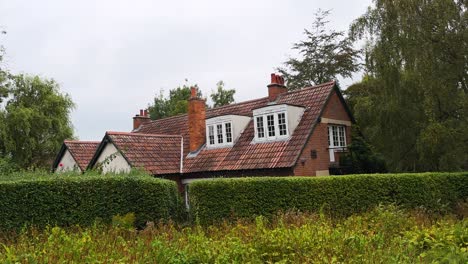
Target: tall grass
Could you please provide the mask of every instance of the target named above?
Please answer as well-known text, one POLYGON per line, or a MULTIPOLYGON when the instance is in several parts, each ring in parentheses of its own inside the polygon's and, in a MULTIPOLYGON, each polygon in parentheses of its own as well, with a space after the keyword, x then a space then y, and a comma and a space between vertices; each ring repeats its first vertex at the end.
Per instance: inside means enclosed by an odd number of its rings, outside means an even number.
POLYGON ((206 227, 197 226, 184 227, 173 224, 150 224, 143 230, 138 231, 130 226, 134 218, 130 215, 114 218, 114 225, 108 226, 99 224, 86 228, 75 227, 66 229, 51 227, 41 231, 30 229, 17 233, 8 233, 0 234, 0 263, 177 263, 317 263, 428 263, 436 261, 443 263, 466 263, 468 259, 468 219, 458 219, 454 216, 430 216, 420 211, 405 211, 393 206, 380 206, 369 212, 350 216, 344 219, 333 219, 321 214, 282 213, 269 220, 260 216, 253 220, 239 220, 235 222, 226 222, 206 227))

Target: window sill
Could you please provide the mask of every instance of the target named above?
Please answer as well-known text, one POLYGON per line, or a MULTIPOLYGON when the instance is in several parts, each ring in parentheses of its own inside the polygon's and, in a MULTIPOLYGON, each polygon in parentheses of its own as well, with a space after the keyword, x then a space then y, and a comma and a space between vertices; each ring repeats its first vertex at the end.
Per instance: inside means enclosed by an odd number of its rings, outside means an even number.
POLYGON ((332 149, 337 153, 344 152, 348 152, 348 148, 346 147, 330 147, 326 149, 328 149, 328 150, 332 149))

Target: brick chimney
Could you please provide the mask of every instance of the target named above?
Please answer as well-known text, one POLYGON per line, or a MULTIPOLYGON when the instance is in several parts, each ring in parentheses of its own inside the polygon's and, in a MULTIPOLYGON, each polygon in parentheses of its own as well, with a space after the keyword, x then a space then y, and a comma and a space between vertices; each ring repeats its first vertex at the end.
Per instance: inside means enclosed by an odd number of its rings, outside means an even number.
POLYGON ((274 73, 272 73, 271 76, 271 82, 268 86, 267 84, 268 90, 268 96, 270 101, 275 101, 279 94, 285 93, 287 92, 287 88, 284 84, 284 78, 281 76, 274 73))
POLYGON ((140 109, 140 114, 135 115, 135 117, 133 117, 133 130, 137 129, 138 128, 143 124, 144 124, 151 120, 150 119, 148 112, 145 108, 145 110, 140 109))
POLYGON ((194 152, 198 150, 205 142, 206 125, 205 120, 206 117, 205 100, 198 97, 197 94, 197 90, 195 87, 191 87, 191 96, 188 102, 188 115, 189 133, 189 137, 190 145, 189 143, 190 152, 194 152))

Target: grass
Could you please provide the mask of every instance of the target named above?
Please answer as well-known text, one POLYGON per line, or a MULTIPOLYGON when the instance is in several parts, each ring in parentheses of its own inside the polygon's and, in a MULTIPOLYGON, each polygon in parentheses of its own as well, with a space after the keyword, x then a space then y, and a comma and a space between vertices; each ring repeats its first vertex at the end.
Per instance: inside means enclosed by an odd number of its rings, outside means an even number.
POLYGON ((421 211, 405 211, 393 206, 380 206, 369 212, 358 214, 342 219, 333 219, 322 214, 304 214, 291 212, 280 214, 270 220, 259 216, 253 221, 241 220, 203 227, 197 225, 184 227, 173 224, 157 224, 149 223, 144 230, 136 230, 132 227, 133 215, 114 217, 113 226, 96 224, 88 228, 73 227, 69 228, 50 227, 42 231, 32 228, 25 229, 19 233, 0 233, 0 263, 247 263, 429 263, 433 262, 448 263, 466 263, 468 259, 468 220, 454 216, 439 216, 429 215, 421 211))

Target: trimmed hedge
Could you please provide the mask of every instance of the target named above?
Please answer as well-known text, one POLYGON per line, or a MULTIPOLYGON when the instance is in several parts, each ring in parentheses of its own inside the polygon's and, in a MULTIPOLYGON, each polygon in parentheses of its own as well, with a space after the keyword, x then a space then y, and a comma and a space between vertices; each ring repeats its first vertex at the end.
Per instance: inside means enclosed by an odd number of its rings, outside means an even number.
POLYGON ((358 175, 327 177, 276 177, 219 179, 198 181, 190 184, 189 191, 192 217, 196 218, 202 225, 225 219, 236 217, 253 217, 257 215, 271 216, 279 211, 297 210, 301 211, 314 212, 322 210, 336 216, 345 216, 370 209, 379 204, 385 204, 392 203, 407 208, 421 207, 439 212, 453 209, 457 202, 468 198, 468 172, 462 173, 438 173, 358 175))
POLYGON ((161 219, 165 220, 178 217, 182 207, 182 203, 176 187, 176 182, 138 175, 122 176, 117 175, 111 176, 96 175, 92 176, 71 176, 40 177, 35 180, 26 175, 26 180, 6 180, 0 181, 0 229, 20 228, 25 225, 32 225, 38 227, 43 227, 47 225, 56 225, 63 226, 76 225, 85 226, 93 224, 98 219, 105 223, 111 222, 112 217, 118 214, 122 215, 132 212, 136 215, 136 226, 143 226, 146 221, 157 221, 161 219))

